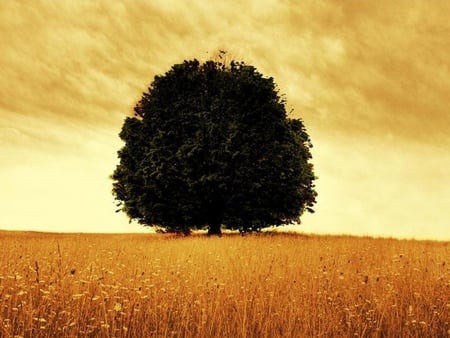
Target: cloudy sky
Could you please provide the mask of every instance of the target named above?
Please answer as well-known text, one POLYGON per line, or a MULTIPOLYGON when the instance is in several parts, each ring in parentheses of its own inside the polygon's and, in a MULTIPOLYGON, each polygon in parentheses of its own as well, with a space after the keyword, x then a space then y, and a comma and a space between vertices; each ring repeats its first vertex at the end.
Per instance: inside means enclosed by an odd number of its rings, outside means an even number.
POLYGON ((193 57, 204 61, 215 55, 218 49, 226 49, 233 58, 253 65, 266 76, 272 76, 287 99, 287 108, 303 119, 314 143, 313 154, 319 195, 315 214, 304 215, 300 229, 306 232, 425 238, 450 240, 450 69, 450 2, 418 0, 392 1, 306 1, 271 0, 207 1, 201 0, 93 1, 38 1, 0 1, 0 190, 0 229, 114 232, 140 231, 143 227, 129 223, 124 215, 115 213, 109 177, 118 162, 116 152, 122 146, 118 136, 122 123, 155 75, 164 73, 174 64, 193 57))

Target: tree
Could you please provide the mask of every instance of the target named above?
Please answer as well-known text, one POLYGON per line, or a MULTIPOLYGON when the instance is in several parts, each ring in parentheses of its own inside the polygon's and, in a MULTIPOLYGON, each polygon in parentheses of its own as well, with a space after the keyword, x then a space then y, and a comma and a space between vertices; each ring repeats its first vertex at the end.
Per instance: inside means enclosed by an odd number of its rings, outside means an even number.
POLYGON ((257 231, 270 226, 277 226, 298 221, 305 210, 312 212, 316 196, 310 150, 312 146, 302 120, 287 117, 284 100, 279 96, 273 78, 265 78, 252 66, 232 61, 226 65, 218 61, 209 61, 202 63, 194 59, 174 66, 162 76, 156 76, 148 89, 134 108, 135 115, 125 119, 120 135, 125 144, 118 154, 120 161, 112 175, 113 183, 113 194, 120 207, 129 217, 146 226, 158 226, 166 231, 188 233, 193 229, 208 229, 208 234, 221 234, 221 228, 245 231, 257 231))

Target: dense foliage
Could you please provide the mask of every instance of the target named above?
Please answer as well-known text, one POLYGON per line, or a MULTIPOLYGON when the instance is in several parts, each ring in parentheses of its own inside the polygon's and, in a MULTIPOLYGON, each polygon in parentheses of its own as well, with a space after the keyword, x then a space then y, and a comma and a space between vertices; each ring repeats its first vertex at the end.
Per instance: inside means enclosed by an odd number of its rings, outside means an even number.
POLYGON ((311 211, 316 197, 313 168, 311 163, 310 139, 301 120, 287 118, 284 102, 279 96, 273 79, 263 77, 254 67, 241 63, 231 62, 228 66, 212 60, 201 64, 197 59, 174 65, 165 75, 155 77, 149 89, 134 108, 135 116, 126 118, 120 134, 125 145, 118 153, 120 162, 113 174, 113 193, 121 208, 129 217, 144 225, 159 226, 164 230, 189 233, 191 229, 208 228, 210 234, 219 234, 222 228, 251 231, 298 221, 304 210, 311 211))

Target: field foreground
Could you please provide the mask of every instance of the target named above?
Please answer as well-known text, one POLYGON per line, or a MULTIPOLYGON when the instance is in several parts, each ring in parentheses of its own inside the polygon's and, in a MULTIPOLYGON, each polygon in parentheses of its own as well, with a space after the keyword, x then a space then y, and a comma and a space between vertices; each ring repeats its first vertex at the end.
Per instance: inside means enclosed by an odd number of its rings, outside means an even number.
POLYGON ((450 242, 441 242, 323 236, 306 236, 289 234, 236 236, 232 235, 216 238, 193 236, 187 238, 163 235, 138 235, 52 234, 0 232, 1 255, 0 262, 0 337, 450 337, 450 242))

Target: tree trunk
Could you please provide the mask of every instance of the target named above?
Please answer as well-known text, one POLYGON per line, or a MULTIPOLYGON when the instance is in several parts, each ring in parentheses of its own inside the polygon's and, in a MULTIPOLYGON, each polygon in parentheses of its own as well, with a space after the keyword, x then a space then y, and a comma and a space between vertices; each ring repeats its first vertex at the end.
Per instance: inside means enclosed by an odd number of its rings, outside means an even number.
POLYGON ((191 229, 186 227, 185 229, 184 227, 182 232, 184 236, 189 236, 191 233, 191 229))
POLYGON ((219 238, 222 234, 221 229, 221 223, 219 222, 212 222, 209 224, 208 235, 208 236, 215 235, 219 236, 219 238))

